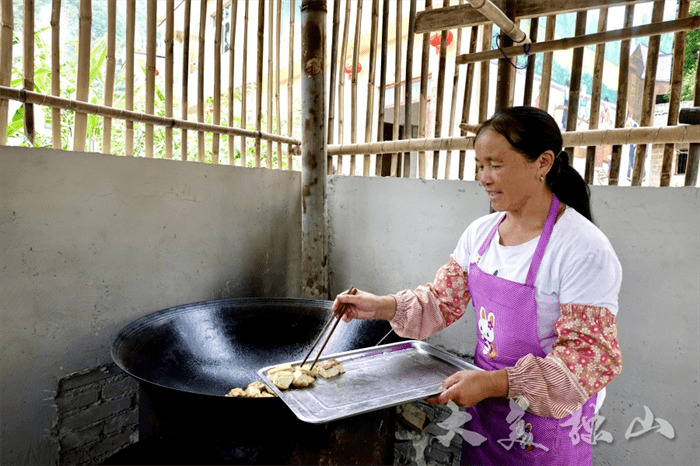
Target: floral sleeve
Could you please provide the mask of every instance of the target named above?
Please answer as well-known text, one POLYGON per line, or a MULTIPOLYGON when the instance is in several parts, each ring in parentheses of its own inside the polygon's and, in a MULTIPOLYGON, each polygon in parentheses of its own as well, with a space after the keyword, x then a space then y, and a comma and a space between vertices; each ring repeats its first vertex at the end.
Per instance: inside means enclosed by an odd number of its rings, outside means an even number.
POLYGON ((560 317, 555 325, 557 338, 551 353, 544 358, 528 355, 520 359, 514 367, 506 369, 509 381, 509 398, 513 398, 522 408, 540 416, 562 418, 576 411, 593 395, 598 392, 621 372, 622 359, 617 337, 615 317, 607 308, 594 306, 571 304, 562 304, 560 317))
POLYGON ((465 312, 470 296, 467 285, 467 272, 451 257, 449 262, 438 270, 434 282, 429 283, 414 290, 405 290, 393 295, 397 303, 397 312, 391 324, 396 333, 406 338, 424 339, 458 320, 465 312))

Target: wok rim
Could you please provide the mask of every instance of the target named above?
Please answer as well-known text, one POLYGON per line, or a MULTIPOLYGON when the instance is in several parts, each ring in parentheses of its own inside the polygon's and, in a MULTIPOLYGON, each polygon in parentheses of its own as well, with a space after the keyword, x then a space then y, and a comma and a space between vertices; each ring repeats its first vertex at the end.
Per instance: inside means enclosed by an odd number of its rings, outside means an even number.
MULTIPOLYGON (((225 396, 178 388, 151 381, 137 375, 128 370, 119 355, 121 349, 132 335, 155 323, 167 321, 180 314, 198 310, 214 304, 223 307, 227 304, 232 305, 258 305, 262 304, 293 305, 297 307, 303 305, 309 308, 330 310, 334 301, 299 298, 279 297, 248 297, 244 298, 229 298, 197 302, 180 305, 164 309, 147 314, 127 324, 118 332, 113 340, 110 350, 110 355, 113 361, 121 370, 140 382, 179 392, 198 395, 225 398, 225 396)), ((246 398, 237 398, 241 400, 246 398)))

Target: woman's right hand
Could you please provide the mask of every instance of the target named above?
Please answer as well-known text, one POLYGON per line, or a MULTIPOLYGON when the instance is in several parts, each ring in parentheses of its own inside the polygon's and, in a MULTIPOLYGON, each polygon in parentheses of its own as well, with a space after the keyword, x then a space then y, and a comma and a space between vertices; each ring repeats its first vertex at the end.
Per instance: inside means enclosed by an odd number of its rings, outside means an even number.
POLYGON ((344 322, 349 322, 354 319, 377 319, 390 320, 394 317, 396 310, 396 300, 390 296, 378 296, 358 289, 353 296, 346 291, 338 295, 335 300, 332 309, 334 313, 338 312, 341 303, 347 303, 347 308, 343 316, 344 322))

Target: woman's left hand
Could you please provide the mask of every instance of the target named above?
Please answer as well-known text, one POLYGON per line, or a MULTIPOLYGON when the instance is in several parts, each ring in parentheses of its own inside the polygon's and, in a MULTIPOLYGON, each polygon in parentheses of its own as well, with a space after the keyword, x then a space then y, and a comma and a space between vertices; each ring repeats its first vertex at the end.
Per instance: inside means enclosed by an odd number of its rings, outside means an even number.
POLYGON ((464 370, 456 373, 450 376, 443 381, 441 387, 444 391, 438 395, 426 399, 427 402, 433 404, 446 404, 450 401, 454 402, 458 405, 465 408, 471 407, 483 400, 490 397, 506 397, 508 394, 508 377, 505 370, 488 371, 464 370))

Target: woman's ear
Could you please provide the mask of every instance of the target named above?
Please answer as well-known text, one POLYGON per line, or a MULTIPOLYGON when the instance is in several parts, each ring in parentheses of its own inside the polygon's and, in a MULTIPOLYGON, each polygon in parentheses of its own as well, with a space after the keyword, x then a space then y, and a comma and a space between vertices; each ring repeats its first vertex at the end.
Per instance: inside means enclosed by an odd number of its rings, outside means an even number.
POLYGON ((552 150, 547 150, 541 154, 537 161, 538 165, 538 169, 540 170, 541 176, 546 177, 553 165, 555 159, 555 155, 552 150))

